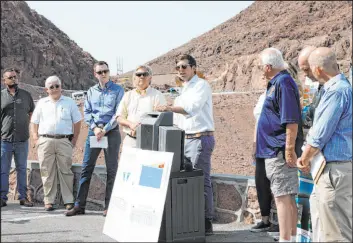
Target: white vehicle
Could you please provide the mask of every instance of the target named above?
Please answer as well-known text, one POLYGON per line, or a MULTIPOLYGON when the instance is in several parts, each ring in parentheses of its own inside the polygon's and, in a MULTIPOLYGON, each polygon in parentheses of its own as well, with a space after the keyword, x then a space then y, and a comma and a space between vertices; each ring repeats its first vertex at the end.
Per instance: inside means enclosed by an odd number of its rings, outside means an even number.
POLYGON ((72 93, 72 98, 75 100, 80 100, 85 98, 87 94, 87 91, 78 91, 80 92, 76 92, 72 93))

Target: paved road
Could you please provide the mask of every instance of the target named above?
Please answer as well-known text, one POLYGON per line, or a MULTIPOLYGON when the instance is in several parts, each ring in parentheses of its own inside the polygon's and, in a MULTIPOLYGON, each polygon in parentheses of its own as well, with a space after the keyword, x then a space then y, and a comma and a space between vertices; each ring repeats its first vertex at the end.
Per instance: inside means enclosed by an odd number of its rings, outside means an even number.
MULTIPOLYGON (((66 217, 63 215, 65 208, 59 208, 55 211, 49 212, 44 211, 43 206, 36 206, 32 208, 28 208, 21 206, 16 201, 8 203, 8 206, 1 208, 1 242, 116 242, 102 233, 105 218, 102 216, 102 212, 94 211, 86 211, 87 214, 73 217, 66 217)), ((252 226, 241 224, 233 223, 231 224, 214 224, 215 235, 206 238, 206 242, 274 242, 273 238, 269 237, 266 233, 251 233, 248 229, 252 226)))

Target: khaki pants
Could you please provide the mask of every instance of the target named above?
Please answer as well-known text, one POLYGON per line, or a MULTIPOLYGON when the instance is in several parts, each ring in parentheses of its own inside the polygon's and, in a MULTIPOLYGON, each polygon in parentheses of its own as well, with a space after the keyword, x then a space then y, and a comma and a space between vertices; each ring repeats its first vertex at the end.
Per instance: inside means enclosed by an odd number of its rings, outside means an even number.
POLYGON ((328 242, 352 242, 352 162, 328 162, 323 173, 314 189, 310 199, 310 208, 313 227, 313 241, 328 242))
POLYGON ((39 158, 41 176, 43 184, 44 196, 44 204, 54 204, 57 192, 57 185, 59 180, 62 197, 65 204, 72 203, 74 202, 73 191, 73 183, 74 175, 71 170, 72 162, 72 156, 73 148, 71 142, 67 138, 57 139, 52 138, 40 137, 38 143, 38 160, 39 158))

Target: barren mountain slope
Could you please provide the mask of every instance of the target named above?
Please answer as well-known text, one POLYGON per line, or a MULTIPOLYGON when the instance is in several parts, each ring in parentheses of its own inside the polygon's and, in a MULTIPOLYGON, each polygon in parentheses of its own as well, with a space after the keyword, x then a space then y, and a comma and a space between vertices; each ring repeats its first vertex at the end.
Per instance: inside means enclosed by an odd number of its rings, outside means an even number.
POLYGON ((173 50, 149 62, 155 73, 169 73, 173 72, 175 57, 183 53, 188 53, 194 56, 198 62, 200 70, 206 73, 208 79, 212 80, 220 75, 224 71, 226 62, 230 63, 229 72, 225 80, 213 84, 214 90, 249 90, 258 86, 259 73, 255 66, 257 54, 266 47, 277 47, 284 53, 286 60, 296 63, 298 52, 306 45, 326 46, 335 48, 339 60, 344 72, 348 71, 349 56, 348 52, 349 38, 352 34, 352 1, 257 1, 231 19, 221 24, 208 32, 173 50))
POLYGON ((88 88, 95 83, 92 71, 92 67, 95 60, 90 54, 84 51, 72 40, 63 32, 47 19, 28 7, 27 3, 23 1, 1 1, 1 71, 7 67, 14 66, 21 70, 21 81, 30 84, 40 86, 44 86, 44 81, 48 76, 56 74, 61 78, 65 89, 74 89, 79 90, 88 88))

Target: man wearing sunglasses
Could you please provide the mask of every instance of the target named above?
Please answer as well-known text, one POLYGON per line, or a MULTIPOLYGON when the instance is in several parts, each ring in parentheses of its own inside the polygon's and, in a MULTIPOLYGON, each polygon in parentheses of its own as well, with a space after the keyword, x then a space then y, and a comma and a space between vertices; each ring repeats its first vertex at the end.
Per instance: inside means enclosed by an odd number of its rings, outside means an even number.
POLYGON ((98 157, 102 148, 91 148, 90 143, 90 136, 96 136, 98 141, 104 136, 106 136, 108 141, 108 148, 104 149, 104 155, 107 171, 107 176, 105 198, 105 204, 103 216, 106 216, 117 171, 119 151, 121 140, 119 128, 115 114, 119 104, 124 94, 124 90, 120 85, 113 83, 110 79, 109 65, 103 61, 99 61, 93 65, 94 76, 98 79, 98 84, 95 85, 88 90, 84 105, 84 118, 89 127, 88 135, 85 146, 84 159, 83 159, 81 176, 76 199, 75 206, 72 210, 66 212, 66 216, 72 216, 85 213, 86 202, 92 174, 98 157))
POLYGON ((149 66, 145 65, 139 65, 135 70, 133 76, 133 83, 136 88, 126 93, 120 103, 116 114, 118 123, 123 126, 123 130, 126 135, 123 142, 123 147, 136 147, 136 128, 140 125, 140 120, 143 114, 149 112, 156 111, 156 107, 160 105, 166 105, 166 101, 164 95, 159 91, 151 87, 150 87, 152 76, 152 70, 149 66))
POLYGON ((205 231, 207 236, 213 234, 212 220, 213 218, 213 194, 210 175, 211 167, 211 156, 215 146, 214 133, 213 107, 212 100, 212 91, 208 82, 198 76, 196 72, 196 61, 191 55, 181 55, 176 61, 176 68, 179 78, 184 82, 181 94, 178 99, 178 103, 173 106, 158 106, 157 111, 169 111, 183 115, 183 121, 179 122, 179 127, 185 131, 185 165, 192 163, 193 167, 203 170, 205 179, 204 183, 205 201, 205 231))
POLYGON ((72 209, 74 200, 73 193, 73 183, 74 175, 71 170, 73 149, 76 144, 80 131, 82 116, 75 102, 72 98, 61 95, 61 80, 56 76, 49 76, 45 82, 45 90, 49 96, 39 100, 33 113, 31 124, 32 137, 37 148, 38 157, 43 185, 44 195, 45 210, 50 211, 54 210, 54 204, 57 192, 57 184, 59 183, 63 200, 67 210, 72 209))
POLYGON ((5 206, 8 199, 7 195, 9 190, 9 174, 11 167, 12 156, 14 158, 17 174, 17 183, 18 197, 21 205, 29 207, 33 206, 33 203, 27 200, 27 180, 26 178, 28 149, 29 129, 29 122, 33 111, 35 107, 33 100, 30 93, 22 89, 18 88, 18 72, 13 68, 8 68, 3 71, 2 79, 6 88, 1 91, 1 163, 1 207, 5 206))

